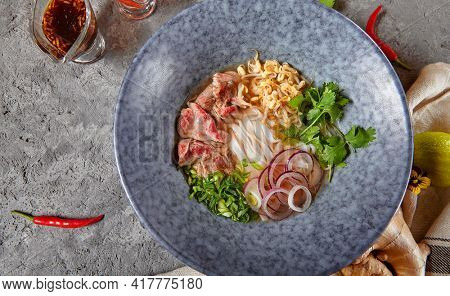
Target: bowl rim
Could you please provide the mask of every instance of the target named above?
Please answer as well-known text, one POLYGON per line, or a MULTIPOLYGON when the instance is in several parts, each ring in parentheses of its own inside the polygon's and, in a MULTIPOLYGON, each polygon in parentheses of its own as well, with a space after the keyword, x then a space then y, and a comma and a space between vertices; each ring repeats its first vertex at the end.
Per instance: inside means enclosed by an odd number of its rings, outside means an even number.
MULTIPOLYGON (((117 146, 118 142, 118 120, 121 109, 121 104, 124 97, 124 89, 129 77, 137 65, 140 57, 154 40, 179 19, 193 11, 206 3, 219 1, 217 0, 203 0, 183 10, 171 18, 158 29, 145 43, 134 56, 128 67, 127 71, 122 81, 115 107, 113 130, 113 145, 115 160, 122 186, 133 209, 136 213, 141 224, 155 239, 175 257, 183 263, 206 275, 221 275, 214 271, 208 270, 187 256, 163 238, 157 230, 151 226, 134 200, 122 172, 122 166, 117 146)), ((388 73, 391 75, 395 87, 402 100, 403 113, 405 114, 409 151, 407 161, 409 165, 405 175, 409 176, 411 171, 413 158, 412 158, 414 141, 413 143, 412 124, 406 96, 404 89, 398 76, 392 64, 379 47, 365 31, 353 21, 335 9, 327 7, 313 0, 307 1, 319 9, 325 9, 331 14, 350 24, 362 37, 370 41, 371 46, 380 57, 382 62, 387 68, 388 73)), ((409 178, 405 178, 404 183, 404 190, 401 191, 401 195, 397 197, 398 201, 395 210, 386 215, 387 219, 384 223, 385 225, 374 236, 366 241, 370 241, 369 247, 377 240, 379 236, 387 227, 391 219, 399 208, 407 189, 409 178)), ((323 273, 330 274, 338 271, 331 267, 323 273)), ((351 263, 356 258, 351 258, 342 268, 351 263)))

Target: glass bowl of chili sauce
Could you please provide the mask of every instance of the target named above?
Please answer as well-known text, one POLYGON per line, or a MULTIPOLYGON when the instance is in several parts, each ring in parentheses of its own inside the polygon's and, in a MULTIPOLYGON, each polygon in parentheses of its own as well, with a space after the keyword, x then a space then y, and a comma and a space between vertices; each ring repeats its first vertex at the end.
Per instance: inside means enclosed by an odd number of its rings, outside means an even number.
POLYGON ((34 2, 30 27, 32 36, 35 42, 42 51, 50 56, 55 61, 61 63, 69 62, 82 63, 91 63, 97 61, 103 56, 105 48, 105 42, 103 37, 97 27, 97 23, 94 11, 89 0, 35 0, 34 2))

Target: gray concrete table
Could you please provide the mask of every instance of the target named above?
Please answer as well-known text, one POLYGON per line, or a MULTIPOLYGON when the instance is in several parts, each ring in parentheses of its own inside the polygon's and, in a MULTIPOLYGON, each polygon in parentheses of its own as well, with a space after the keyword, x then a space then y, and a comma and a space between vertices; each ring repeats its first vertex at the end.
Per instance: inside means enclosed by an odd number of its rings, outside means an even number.
MULTIPOLYGON (((0 59, 1 92, 0 113, 0 275, 152 275, 183 266, 152 238, 138 221, 121 188, 113 156, 112 131, 114 108, 122 78, 134 54, 157 29, 171 17, 196 1, 165 0, 160 2, 154 15, 142 21, 128 21, 117 13, 111 0, 93 0, 100 27, 107 43, 107 51, 103 60, 91 65, 54 65, 33 43, 28 32, 31 4, 30 0, 24 2, 0 1, 0 34, 1 38, 0 59), (77 217, 105 213, 105 220, 89 229, 67 230, 34 227, 30 223, 12 217, 9 213, 13 208, 38 214, 64 214, 77 217)), ((449 24, 450 6, 447 0, 405 0, 401 1, 381 1, 388 10, 379 26, 379 32, 415 70, 411 72, 397 69, 406 89, 412 83, 421 67, 429 63, 440 61, 449 62, 450 48, 449 24)), ((338 0, 337 9, 362 26, 379 1, 359 0, 338 0)))

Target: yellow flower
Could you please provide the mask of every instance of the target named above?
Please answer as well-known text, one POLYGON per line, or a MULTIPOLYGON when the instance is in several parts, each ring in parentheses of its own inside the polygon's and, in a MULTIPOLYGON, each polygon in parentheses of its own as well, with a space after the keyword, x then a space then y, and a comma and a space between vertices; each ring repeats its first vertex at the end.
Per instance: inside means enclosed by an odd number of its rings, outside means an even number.
POLYGON ((417 167, 413 167, 410 178, 408 186, 408 189, 413 192, 412 193, 416 195, 420 194, 421 190, 421 189, 425 189, 429 187, 431 185, 431 181, 421 169, 417 167))

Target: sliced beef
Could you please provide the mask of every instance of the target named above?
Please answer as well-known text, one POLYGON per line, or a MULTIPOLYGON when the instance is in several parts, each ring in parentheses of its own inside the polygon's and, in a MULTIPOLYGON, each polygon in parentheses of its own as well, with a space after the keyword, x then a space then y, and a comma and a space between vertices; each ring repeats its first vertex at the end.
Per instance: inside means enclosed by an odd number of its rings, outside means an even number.
POLYGON ((238 110, 238 108, 239 107, 231 105, 233 106, 220 106, 215 109, 215 111, 219 117, 224 119, 230 116, 230 115, 238 110))
POLYGON ((196 171, 198 175, 205 177, 214 172, 220 171, 226 174, 230 174, 233 169, 233 165, 230 157, 226 156, 216 153, 215 153, 209 158, 200 160, 193 166, 196 171))
POLYGON ((242 98, 236 96, 232 98, 231 99, 231 104, 235 106, 237 106, 243 108, 250 107, 251 105, 251 104, 247 102, 242 98))
POLYGON ((182 109, 178 123, 178 131, 179 135, 183 138, 190 138, 202 141, 213 141, 222 143, 226 142, 228 136, 226 132, 217 128, 217 125, 213 118, 203 109, 199 105, 195 103, 189 103, 189 108, 182 109))
POLYGON ((233 165, 230 154, 226 145, 217 143, 207 143, 191 139, 184 139, 179 142, 178 146, 179 166, 193 165, 194 168, 200 176, 206 176, 213 172, 220 171, 229 174, 233 170, 233 165))
POLYGON ((212 154, 213 150, 212 146, 206 143, 199 141, 191 139, 182 139, 178 144, 178 148, 179 164, 180 166, 191 165, 196 161, 203 158, 210 158, 212 154))
POLYGON ((238 114, 239 108, 244 108, 251 105, 241 98, 237 97, 240 80, 239 73, 233 72, 226 72, 224 73, 216 73, 213 77, 213 82, 200 93, 194 101, 189 103, 188 108, 182 109, 178 123, 178 133, 184 139, 179 142, 178 146, 179 166, 192 165, 199 175, 206 176, 211 173, 218 171, 228 174, 232 172, 234 165, 227 143, 228 135, 226 132, 228 119, 233 116, 238 114))
POLYGON ((240 75, 236 72, 231 71, 223 73, 217 73, 213 75, 213 93, 216 99, 220 98, 225 101, 229 101, 233 97, 237 95, 237 88, 240 81, 240 75))
POLYGON ((185 108, 181 110, 179 119, 178 120, 178 125, 177 129, 180 136, 184 138, 188 138, 190 133, 194 127, 195 123, 194 113, 192 109, 188 108, 185 108))
POLYGON ((202 93, 200 93, 194 102, 196 103, 205 110, 209 112, 210 111, 211 111, 215 102, 215 98, 213 92, 213 84, 209 84, 202 93))
POLYGON ((216 73, 213 77, 213 81, 212 86, 213 90, 213 94, 215 98, 215 102, 213 106, 212 111, 215 116, 220 119, 225 119, 240 109, 238 107, 246 108, 244 107, 250 106, 250 104, 246 102, 241 98, 238 97, 238 86, 240 82, 240 78, 239 74, 235 72, 230 71, 223 73, 216 73))
POLYGON ((239 84, 241 80, 239 75, 237 72, 229 71, 224 73, 217 73, 213 75, 213 82, 205 88, 205 90, 198 95, 194 102, 206 111, 211 113, 217 120, 225 119, 240 109, 238 107, 244 108, 251 105, 242 98, 237 97, 239 84))

